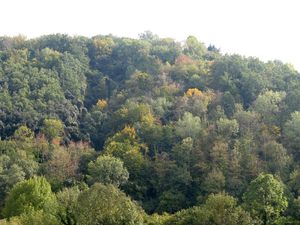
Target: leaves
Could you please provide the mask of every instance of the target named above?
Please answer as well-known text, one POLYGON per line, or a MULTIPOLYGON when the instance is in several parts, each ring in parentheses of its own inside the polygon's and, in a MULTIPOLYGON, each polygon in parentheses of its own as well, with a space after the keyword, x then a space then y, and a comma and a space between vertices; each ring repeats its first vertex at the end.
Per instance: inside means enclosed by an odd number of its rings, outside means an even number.
POLYGON ((283 189, 278 181, 275 180, 271 174, 265 175, 260 174, 256 179, 252 181, 246 192, 244 194, 243 199, 245 203, 244 208, 250 211, 252 217, 259 220, 263 221, 265 224, 271 222, 275 222, 279 218, 280 214, 284 212, 288 204, 286 197, 283 196, 283 189))
POLYGON ((105 184, 112 184, 116 187, 118 188, 122 185, 126 183, 129 177, 129 174, 126 168, 123 167, 123 162, 118 158, 117 158, 110 156, 100 156, 96 159, 95 163, 91 161, 88 165, 89 176, 88 177, 88 183, 91 185, 96 182, 99 182, 105 184))

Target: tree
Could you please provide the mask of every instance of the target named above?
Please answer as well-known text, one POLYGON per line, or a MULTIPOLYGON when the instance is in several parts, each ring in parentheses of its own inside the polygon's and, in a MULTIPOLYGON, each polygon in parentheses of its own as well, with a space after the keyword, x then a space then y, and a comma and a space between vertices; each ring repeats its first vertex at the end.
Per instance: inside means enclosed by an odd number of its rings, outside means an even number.
POLYGON ((270 223, 276 222, 279 218, 281 213, 283 213, 287 207, 288 203, 286 199, 283 195, 283 189, 281 185, 278 181, 273 178, 273 175, 267 174, 269 175, 264 175, 260 174, 256 179, 251 182, 247 190, 244 194, 243 198, 244 202, 244 209, 248 210, 253 218, 257 220, 262 221, 265 225, 270 223))
POLYGON ((13 135, 14 140, 22 142, 29 140, 32 140, 34 136, 34 132, 33 132, 28 128, 26 127, 28 126, 23 126, 19 127, 14 133, 14 137, 13 135))
POLYGON ((49 175, 54 178, 58 181, 62 183, 66 181, 68 180, 66 179, 72 179, 77 178, 79 174, 77 173, 79 168, 79 166, 78 157, 74 156, 74 155, 70 149, 65 148, 67 147, 61 146, 63 147, 58 147, 52 152, 51 159, 47 162, 49 175))
POLYGON ((61 139, 63 134, 63 128, 61 122, 58 120, 49 119, 45 119, 41 128, 42 133, 44 133, 48 138, 50 143, 53 139, 61 139))
POLYGON ((222 172, 222 171, 214 169, 209 173, 208 173, 206 178, 202 185, 202 189, 206 192, 206 194, 214 193, 218 193, 222 191, 225 186, 225 178, 222 172))
POLYGON ((151 41, 159 38, 158 35, 154 34, 149 30, 147 30, 143 33, 140 33, 139 36, 140 39, 146 41, 150 42, 151 41))
POLYGON ((189 36, 186 40, 184 46, 184 52, 187 56, 192 58, 193 59, 201 59, 201 57, 204 52, 206 52, 206 48, 203 43, 199 42, 196 37, 192 36, 189 36))
POLYGON ((235 119, 231 120, 230 120, 226 118, 224 119, 221 118, 216 122, 217 126, 218 133, 224 137, 224 138, 228 138, 232 136, 236 136, 239 130, 239 125, 235 119))
POLYGON ((295 111, 295 112, 291 114, 291 120, 289 120, 284 124, 284 128, 283 132, 286 138, 290 144, 298 149, 300 149, 300 113, 299 111, 295 111))
POLYGON ((5 207, 2 212, 5 218, 9 218, 13 216, 16 216, 33 211, 43 210, 46 213, 50 213, 53 211, 56 202, 55 195, 52 193, 50 184, 49 184, 44 176, 39 178, 35 177, 29 179, 22 182, 23 183, 18 183, 12 188, 6 201, 5 207))
POLYGON ((142 149, 144 154, 146 154, 148 147, 144 144, 139 144, 136 137, 136 133, 134 128, 130 128, 130 126, 126 126, 122 131, 115 134, 112 138, 108 138, 105 148, 105 153, 119 158, 123 161, 125 166, 129 173, 131 178, 138 178, 140 174, 145 168, 146 162, 143 154, 142 153, 142 149))
POLYGON ((257 99, 254 103, 254 107, 257 112, 261 114, 264 121, 268 128, 275 124, 279 110, 279 105, 281 102, 286 96, 286 92, 283 91, 279 92, 273 92, 271 89, 270 91, 266 91, 265 93, 259 95, 257 99))
POLYGON ((211 194, 204 205, 202 205, 209 213, 209 220, 213 223, 211 224, 222 225, 226 225, 237 224, 241 225, 250 224, 248 225, 253 224, 250 215, 241 209, 241 207, 236 207, 237 201, 237 199, 230 196, 224 191, 221 192, 217 194, 211 194))
POLYGON ((106 111, 107 111, 108 105, 106 101, 105 100, 101 100, 99 99, 96 105, 93 105, 93 110, 106 111))
POLYGON ((243 136, 247 134, 254 136, 259 133, 262 128, 263 124, 261 123, 260 122, 260 116, 257 112, 253 111, 245 111, 243 110, 243 106, 240 104, 235 104, 235 111, 236 111, 233 116, 233 120, 234 119, 238 122, 239 128, 239 133, 242 137, 243 136))
POLYGON ((193 146, 193 140, 189 137, 182 140, 182 144, 181 145, 177 145, 172 148, 173 157, 176 161, 176 162, 179 167, 188 166, 190 165, 191 157, 191 153, 193 146))
POLYGON ((191 208, 182 210, 176 213, 170 217, 165 219, 164 224, 169 225, 177 224, 178 225, 184 225, 188 224, 197 225, 208 225, 212 224, 221 225, 230 225, 234 224, 239 225, 248 225, 253 224, 253 221, 248 213, 242 210, 240 206, 236 207, 237 199, 230 196, 223 191, 217 194, 211 194, 208 198, 205 204, 203 204, 200 206, 195 206, 191 208))
MULTIPOLYGON (((7 151, 7 155, 3 153, 0 157, 0 193, 1 191, 0 200, 0 209, 4 204, 4 202, 12 187, 16 184, 32 177, 37 173, 39 165, 33 158, 32 155, 27 155, 25 151, 21 150, 14 150, 12 151, 7 151)), ((12 144, 12 146, 19 144, 21 144, 10 141, 5 144, 12 144)))
POLYGON ((166 114, 170 113, 168 109, 172 106, 172 103, 168 101, 167 100, 165 97, 159 97, 155 100, 152 100, 151 98, 151 106, 156 115, 160 118, 166 119, 165 118, 166 114))
POLYGON ((202 92, 196 88, 193 89, 189 89, 185 94, 184 92, 184 96, 182 99, 183 103, 184 101, 183 106, 187 107, 194 115, 196 115, 200 116, 203 120, 204 122, 206 119, 206 111, 207 113, 209 103, 215 98, 215 94, 210 90, 205 91, 207 92, 202 92))
POLYGON ((194 207, 187 209, 183 209, 177 212, 173 215, 170 217, 165 219, 163 223, 165 225, 175 225, 173 224, 180 225, 184 225, 188 224, 195 225, 207 225, 211 224, 209 220, 210 215, 210 211, 207 210, 203 208, 197 207, 199 206, 194 206, 194 207))
POLYGON ((68 225, 76 225, 77 223, 77 218, 76 220, 77 213, 76 211, 78 207, 78 197, 81 192, 80 191, 77 186, 75 187, 69 188, 65 188, 61 191, 59 191, 56 195, 58 207, 58 209, 56 213, 56 216, 63 224, 68 225))
POLYGON ((103 225, 142 224, 142 216, 141 216, 137 206, 121 191, 111 184, 106 185, 99 183, 95 183, 91 188, 84 191, 79 195, 78 199, 77 218, 78 224, 103 224, 103 225))
POLYGON ((228 91, 224 93, 223 98, 224 110, 226 114, 230 119, 234 112, 234 110, 235 100, 231 93, 228 91))
POLYGON ((274 140, 270 140, 272 141, 268 141, 261 146, 261 152, 260 154, 265 166, 265 171, 272 174, 280 173, 283 177, 285 170, 285 168, 288 168, 290 160, 290 158, 287 153, 287 150, 282 146, 283 145, 278 143, 274 140))
POLYGON ((61 225, 60 221, 53 215, 44 213, 43 210, 38 210, 40 211, 33 211, 26 213, 24 213, 19 216, 12 217, 8 220, 5 219, 1 220, 0 219, 0 224, 11 225, 35 225, 39 224, 48 225, 61 225))
POLYGON ((172 213, 176 212, 185 207, 186 207, 186 198, 181 191, 177 190, 175 189, 177 188, 173 188, 171 189, 166 191, 162 193, 162 194, 159 198, 159 205, 158 210, 161 214, 163 212, 172 213))
POLYGON ((91 185, 92 184, 96 182, 100 182, 104 184, 112 184, 117 188, 121 185, 125 184, 129 178, 129 174, 126 168, 123 167, 123 162, 118 158, 116 158, 112 156, 106 155, 108 156, 99 156, 95 162, 90 162, 88 165, 88 170, 89 172, 88 181, 91 185))
POLYGON ((200 123, 200 118, 196 116, 197 117, 193 117, 193 116, 191 113, 187 112, 185 112, 181 121, 179 118, 177 126, 175 128, 175 133, 180 137, 184 139, 185 138, 189 137, 193 139, 195 139, 196 135, 200 132, 201 128, 200 123))

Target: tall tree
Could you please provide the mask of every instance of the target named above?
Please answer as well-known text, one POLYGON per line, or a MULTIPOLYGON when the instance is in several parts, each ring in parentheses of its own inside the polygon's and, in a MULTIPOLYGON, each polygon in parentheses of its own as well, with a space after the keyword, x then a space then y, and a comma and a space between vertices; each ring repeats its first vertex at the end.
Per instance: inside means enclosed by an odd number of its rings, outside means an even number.
POLYGON ((16 216, 33 211, 37 211, 42 209, 46 213, 51 213, 55 209, 56 199, 54 194, 52 193, 50 184, 47 182, 46 178, 42 176, 41 178, 34 177, 21 183, 16 184, 11 190, 8 197, 6 201, 5 207, 2 212, 5 218, 9 218, 13 216, 16 216))
POLYGON ((279 182, 273 178, 271 174, 265 175, 260 174, 256 179, 252 181, 246 192, 245 192, 243 197, 244 203, 244 208, 250 211, 251 215, 254 219, 262 222, 266 225, 266 224, 275 223, 280 217, 282 212, 284 212, 288 205, 287 199, 283 195, 283 189, 279 182))
POLYGON ((126 224, 142 224, 142 217, 136 205, 121 191, 111 184, 109 185, 104 185, 100 183, 95 183, 91 188, 82 192, 78 197, 77 220, 79 224, 101 224, 105 225, 126 224))
POLYGON ((114 156, 99 156, 95 162, 90 162, 88 165, 88 170, 90 175, 88 176, 88 180, 90 184, 92 184, 96 182, 100 182, 104 184, 112 184, 117 188, 121 185, 125 184, 129 178, 129 174, 126 168, 123 167, 123 162, 118 158, 112 157, 114 156))

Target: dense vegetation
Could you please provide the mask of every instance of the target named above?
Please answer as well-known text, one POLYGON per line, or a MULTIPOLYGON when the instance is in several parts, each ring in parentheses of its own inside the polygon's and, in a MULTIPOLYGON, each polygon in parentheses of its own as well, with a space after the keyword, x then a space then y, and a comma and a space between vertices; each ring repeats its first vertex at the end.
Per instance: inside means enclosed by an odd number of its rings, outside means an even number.
POLYGON ((92 38, 54 34, 28 40, 22 35, 14 37, 0 37, 0 209, 2 213, 2 224, 42 224, 283 224, 300 222, 300 75, 291 64, 284 64, 278 60, 265 63, 256 58, 237 55, 222 55, 219 49, 212 45, 207 47, 193 36, 189 36, 184 43, 175 42, 172 38, 159 38, 148 30, 137 39, 133 39, 99 35, 92 38))

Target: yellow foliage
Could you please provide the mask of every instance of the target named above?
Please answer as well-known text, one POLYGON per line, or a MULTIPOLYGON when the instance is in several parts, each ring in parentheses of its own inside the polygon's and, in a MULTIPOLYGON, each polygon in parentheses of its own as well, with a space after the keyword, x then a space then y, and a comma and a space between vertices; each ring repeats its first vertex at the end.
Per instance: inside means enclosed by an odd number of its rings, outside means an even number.
POLYGON ((133 139, 135 138, 136 134, 134 127, 131 128, 129 125, 125 125, 125 128, 120 132, 124 135, 122 136, 126 136, 133 139))
POLYGON ((274 136, 276 137, 274 138, 280 138, 281 136, 280 128, 281 130, 281 128, 277 126, 273 125, 269 130, 267 126, 266 126, 263 131, 262 134, 268 133, 274 136))
POLYGON ((210 101, 211 101, 213 96, 214 96, 214 93, 208 92, 210 91, 206 92, 202 92, 196 88, 192 89, 190 89, 185 93, 184 94, 184 98, 188 98, 195 99, 193 100, 199 99, 205 103, 206 106, 210 101))
POLYGON ((188 97, 199 96, 203 96, 203 93, 199 90, 196 88, 192 89, 189 89, 185 94, 184 92, 184 97, 188 97))
POLYGON ((135 140, 136 136, 136 133, 134 127, 131 128, 130 126, 126 125, 125 124, 125 128, 121 131, 117 133, 111 138, 108 139, 108 143, 109 141, 116 142, 126 142, 124 141, 129 140, 131 145, 135 145, 137 144, 137 140, 135 140))
POLYGON ((96 110, 101 110, 99 111, 103 110, 106 110, 108 106, 107 102, 104 100, 98 100, 97 104, 94 106, 93 104, 93 109, 96 110))
POLYGON ((112 49, 110 48, 113 43, 114 43, 112 38, 108 37, 110 38, 107 38, 107 40, 97 39, 99 38, 95 39, 94 39, 93 43, 96 51, 97 51, 98 54, 103 55, 110 55, 112 53, 112 49))

